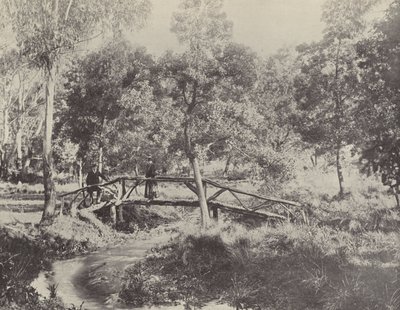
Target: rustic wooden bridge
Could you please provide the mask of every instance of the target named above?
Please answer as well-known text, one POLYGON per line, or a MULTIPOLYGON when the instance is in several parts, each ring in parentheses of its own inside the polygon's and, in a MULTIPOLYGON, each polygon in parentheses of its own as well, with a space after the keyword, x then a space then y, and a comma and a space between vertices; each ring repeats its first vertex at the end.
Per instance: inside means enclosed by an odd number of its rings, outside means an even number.
MULTIPOLYGON (((106 207, 110 207, 110 212, 113 222, 123 221, 123 208, 131 206, 156 206, 199 207, 194 178, 186 177, 173 177, 161 176, 156 178, 134 177, 121 177, 106 183, 83 187, 71 192, 62 194, 58 197, 61 201, 61 213, 66 212, 76 215, 80 210, 93 211, 106 207), (150 200, 145 198, 137 192, 139 187, 147 181, 156 181, 160 188, 160 197, 150 200), (104 193, 103 200, 95 205, 87 201, 89 197, 88 189, 92 187, 100 187, 104 193), (165 187, 161 187, 166 184, 170 184, 182 185, 189 190, 192 197, 179 198, 174 195, 173 189, 165 187)), ((272 220, 290 220, 301 217, 307 223, 306 214, 299 203, 287 200, 259 195, 220 184, 207 178, 202 178, 203 185, 211 217, 215 219, 219 218, 219 211, 228 212, 272 220), (222 200, 220 199, 223 194, 225 198, 222 200)))

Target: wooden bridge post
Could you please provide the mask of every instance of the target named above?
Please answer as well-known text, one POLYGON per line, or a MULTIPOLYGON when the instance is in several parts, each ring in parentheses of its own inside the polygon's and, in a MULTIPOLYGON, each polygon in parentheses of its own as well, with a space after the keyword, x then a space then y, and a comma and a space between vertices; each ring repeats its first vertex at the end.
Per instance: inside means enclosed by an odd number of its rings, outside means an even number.
POLYGON ((118 218, 119 222, 123 222, 123 206, 121 203, 127 192, 126 187, 126 181, 123 177, 121 180, 121 186, 119 191, 118 189, 118 194, 117 201, 116 205, 118 206, 118 218))
POLYGON ((127 191, 126 190, 126 181, 123 177, 121 180, 122 192, 122 196, 120 197, 124 197, 125 196, 127 191))
POLYGON ((76 196, 71 200, 69 210, 71 216, 73 217, 77 217, 77 206, 78 208, 77 204, 74 204, 75 198, 76 200, 79 195, 80 195, 79 191, 76 196))
MULTIPOLYGON (((215 220, 218 221, 218 209, 216 207, 212 207, 208 206, 209 212, 209 216, 215 220)), ((204 192, 206 200, 207 200, 207 182, 203 181, 203 184, 204 192)))
POLYGON ((211 217, 216 221, 218 221, 218 208, 214 206, 214 207, 211 208, 211 217))
POLYGON ((112 223, 112 227, 115 227, 117 222, 116 206, 113 204, 110 208, 110 216, 112 223))
POLYGON ((122 204, 118 206, 118 220, 119 222, 123 222, 123 206, 122 204))
POLYGON ((64 201, 64 196, 62 196, 61 199, 61 204, 59 216, 62 217, 63 215, 64 201))

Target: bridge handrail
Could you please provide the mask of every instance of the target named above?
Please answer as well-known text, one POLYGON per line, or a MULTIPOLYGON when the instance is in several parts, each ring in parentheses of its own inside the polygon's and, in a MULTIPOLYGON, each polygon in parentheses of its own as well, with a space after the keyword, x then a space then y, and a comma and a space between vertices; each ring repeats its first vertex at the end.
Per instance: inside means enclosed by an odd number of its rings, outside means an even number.
POLYGON ((117 183, 123 178, 119 178, 103 183, 95 184, 83 187, 80 188, 73 191, 57 195, 60 197, 63 197, 77 193, 78 193, 87 189, 95 187, 102 187, 113 184, 117 183))
POLYGON ((193 182, 195 181, 194 178, 190 177, 183 177, 163 176, 158 176, 154 178, 148 178, 139 176, 137 177, 121 177, 121 179, 124 179, 130 181, 149 181, 168 182, 193 182))
POLYGON ((301 204, 291 201, 273 197, 267 197, 237 189, 222 185, 211 180, 206 178, 203 178, 203 182, 204 181, 209 184, 219 188, 228 190, 229 191, 254 197, 260 199, 268 201, 276 202, 294 206, 301 207, 301 204))
MULTIPOLYGON (((194 178, 190 177, 159 176, 153 178, 149 178, 139 176, 135 177, 120 177, 105 183, 101 183, 83 187, 73 191, 59 195, 60 198, 80 192, 93 187, 103 187, 123 181, 145 181, 168 182, 195 182, 194 178)), ((245 191, 229 187, 225 185, 220 184, 207 178, 203 178, 202 181, 215 187, 223 189, 232 192, 249 196, 267 201, 275 202, 298 207, 301 207, 301 204, 293 201, 272 197, 263 196, 245 191)))
MULTIPOLYGON (((245 191, 229 187, 218 183, 207 178, 202 178, 202 181, 211 185, 218 188, 225 189, 229 191, 254 197, 260 199, 290 205, 301 207, 301 204, 296 202, 278 198, 273 197, 269 197, 263 196, 245 191)), ((133 177, 125 178, 123 179, 134 181, 134 180, 139 181, 148 181, 146 180, 164 182, 162 181, 173 182, 195 182, 194 178, 190 177, 175 177, 161 176, 155 178, 137 177, 133 177)))

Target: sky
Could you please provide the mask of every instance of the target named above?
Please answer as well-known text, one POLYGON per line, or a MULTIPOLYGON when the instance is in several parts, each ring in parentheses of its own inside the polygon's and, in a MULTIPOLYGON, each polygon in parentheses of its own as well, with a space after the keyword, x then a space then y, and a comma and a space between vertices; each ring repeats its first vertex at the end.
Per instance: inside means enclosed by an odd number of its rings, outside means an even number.
MULTIPOLYGON (((321 20, 322 4, 327 0, 224 0, 224 10, 227 14, 227 18, 233 22, 233 41, 249 46, 261 56, 268 56, 274 53, 282 47, 291 47, 303 43, 321 40, 324 24, 321 20)), ((152 11, 145 27, 139 31, 127 34, 129 40, 138 45, 145 46, 151 54, 159 56, 169 49, 176 51, 181 50, 174 34, 170 32, 172 13, 178 10, 179 3, 183 0, 150 0, 152 4, 152 11)), ((371 19, 382 17, 384 11, 392 0, 380 0, 381 4, 372 10, 371 19)), ((88 46, 92 47, 99 45, 91 41, 88 46)))
MULTIPOLYGON (((324 0, 224 0, 224 10, 227 14, 227 18, 233 22, 233 41, 244 44, 250 47, 261 55, 270 55, 283 46, 289 46, 320 39, 322 35, 323 24, 320 20, 321 12, 321 6, 324 0)), ((174 34, 170 32, 170 28, 172 13, 177 10, 180 0, 152 0, 153 7, 151 15, 145 28, 135 33, 130 34, 130 41, 146 46, 149 52, 156 55, 161 55, 166 49, 179 50, 179 45, 174 34)))
MULTIPOLYGON (((325 0, 224 0, 224 10, 227 14, 227 18, 233 22, 233 41, 247 45, 262 56, 269 56, 281 48, 293 46, 303 43, 321 40, 324 24, 321 20, 322 6, 325 0)), ((180 0, 151 0, 153 5, 152 13, 145 28, 137 32, 130 34, 130 40, 140 45, 146 46, 149 52, 158 56, 168 49, 179 51, 179 45, 174 34, 170 32, 170 28, 172 13, 177 10, 180 0)), ((384 10, 380 7, 377 11, 373 12, 373 16, 379 15, 384 10)), ((387 4, 388 0, 382 0, 387 4)))

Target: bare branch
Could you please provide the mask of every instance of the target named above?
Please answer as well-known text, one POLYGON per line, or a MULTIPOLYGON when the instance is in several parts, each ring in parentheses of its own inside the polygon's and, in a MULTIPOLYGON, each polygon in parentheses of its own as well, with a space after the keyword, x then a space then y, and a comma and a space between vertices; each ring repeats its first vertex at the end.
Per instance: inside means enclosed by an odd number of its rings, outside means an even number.
POLYGON ((73 0, 70 0, 66 11, 65 14, 64 21, 67 21, 69 14, 69 12, 73 2, 73 0))
POLYGON ((82 40, 79 40, 75 41, 75 44, 77 44, 89 41, 94 39, 102 35, 103 34, 105 33, 102 30, 101 32, 96 35, 95 35, 92 37, 86 38, 82 40))
POLYGON ((189 105, 186 95, 186 84, 185 84, 182 90, 183 100, 184 98, 184 103, 189 106, 189 105))
POLYGON ((35 132, 34 137, 36 137, 40 136, 42 130, 44 119, 44 117, 41 117, 37 128, 35 132))
POLYGON ((197 93, 198 85, 197 81, 194 81, 192 96, 191 105, 195 106, 197 103, 197 93))

